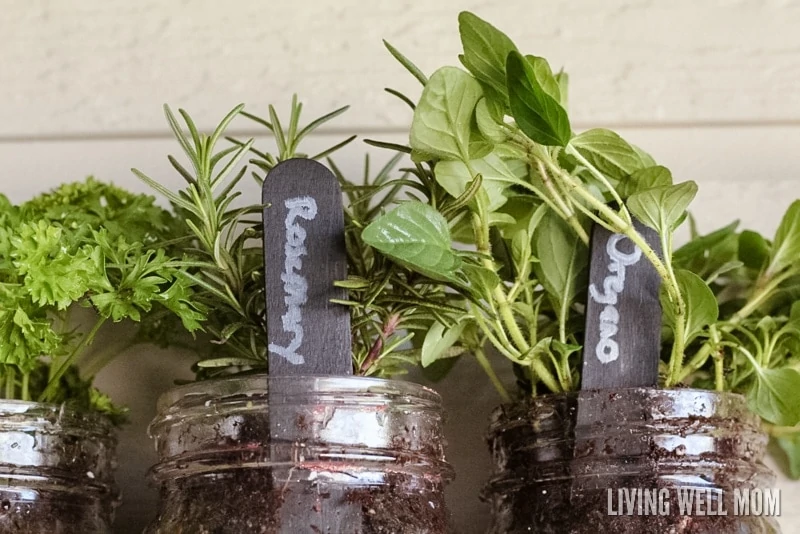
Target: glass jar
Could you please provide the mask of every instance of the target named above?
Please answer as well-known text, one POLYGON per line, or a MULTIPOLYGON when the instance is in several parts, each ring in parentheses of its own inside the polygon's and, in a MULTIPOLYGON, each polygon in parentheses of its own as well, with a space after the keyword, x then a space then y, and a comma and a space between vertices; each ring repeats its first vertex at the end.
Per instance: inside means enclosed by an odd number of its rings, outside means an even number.
POLYGON ((116 440, 111 422, 103 416, 77 412, 65 406, 0 399, 0 533, 31 534, 101 534, 110 532, 114 509, 118 503, 118 493, 114 480, 116 440))
POLYGON ((433 390, 410 383, 358 377, 271 377, 252 375, 196 383, 171 390, 159 399, 158 414, 149 428, 155 443, 160 462, 151 470, 152 480, 160 487, 161 499, 157 519, 144 531, 149 534, 202 533, 351 533, 355 534, 396 533, 443 534, 451 531, 450 518, 444 503, 444 486, 452 477, 452 468, 445 462, 441 399, 433 390))
POLYGON ((607 391, 590 391, 536 397, 514 405, 501 406, 493 414, 488 437, 495 470, 484 494, 492 509, 491 533, 575 533, 765 534, 781 532, 773 517, 742 514, 756 512, 755 499, 768 496, 766 490, 773 491, 774 475, 762 463, 767 440, 758 417, 748 410, 745 399, 740 395, 692 389, 668 390, 638 388, 607 391), (752 499, 750 510, 744 508, 744 498, 752 499))

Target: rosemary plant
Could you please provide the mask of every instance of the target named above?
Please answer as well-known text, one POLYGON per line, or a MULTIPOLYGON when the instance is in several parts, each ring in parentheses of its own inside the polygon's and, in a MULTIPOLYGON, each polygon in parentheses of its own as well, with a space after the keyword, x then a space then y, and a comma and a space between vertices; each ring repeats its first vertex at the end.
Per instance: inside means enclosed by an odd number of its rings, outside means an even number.
POLYGON ((349 278, 339 283, 350 290, 351 298, 340 303, 351 307, 354 374, 386 377, 402 373, 407 365, 419 362, 421 351, 407 346, 415 331, 427 329, 443 311, 454 311, 446 304, 440 285, 395 263, 363 242, 360 230, 381 213, 382 208, 393 201, 399 187, 388 179, 395 170, 397 158, 392 159, 374 178, 370 177, 368 159, 362 184, 350 182, 328 156, 354 140, 354 135, 312 156, 302 151, 302 142, 320 127, 342 114, 347 108, 338 109, 301 126, 302 105, 295 97, 292 101, 288 120, 282 123, 274 107, 268 106, 268 120, 244 111, 242 106, 235 107, 209 135, 201 133, 187 112, 179 110, 183 125, 169 108, 165 110, 170 127, 189 161, 188 168, 170 155, 169 162, 188 184, 182 191, 171 191, 135 168, 134 173, 169 200, 185 223, 185 232, 170 243, 183 251, 188 278, 195 284, 195 304, 206 312, 205 330, 211 335, 211 342, 193 345, 200 355, 196 370, 199 379, 227 374, 268 370, 263 269, 261 204, 236 207, 235 202, 242 193, 241 181, 249 169, 257 185, 261 186, 274 165, 289 158, 306 157, 326 160, 341 182, 349 204, 345 211, 349 278), (239 140, 225 133, 237 115, 264 127, 264 133, 274 139, 275 150, 257 147, 253 139, 239 140), (228 146, 218 146, 222 140, 228 140, 228 146))

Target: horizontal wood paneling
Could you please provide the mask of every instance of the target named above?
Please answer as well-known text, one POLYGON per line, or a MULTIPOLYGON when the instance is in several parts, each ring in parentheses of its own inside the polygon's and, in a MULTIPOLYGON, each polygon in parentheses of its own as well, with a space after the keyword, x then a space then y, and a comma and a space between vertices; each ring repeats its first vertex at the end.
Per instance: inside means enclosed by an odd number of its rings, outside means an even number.
POLYGON ((427 2, 408 0, 361 0, 227 1, 204 0, 164 1, 83 0, 72 2, 32 0, 5 3, 0 18, 0 84, 4 97, 0 103, 0 137, 72 136, 164 132, 160 106, 165 102, 189 108, 207 125, 237 102, 245 102, 256 112, 262 112, 269 101, 285 105, 296 91, 319 113, 347 103, 355 107, 340 124, 350 128, 399 129, 408 123, 408 109, 381 91, 387 84, 417 95, 419 87, 383 49, 380 39, 387 38, 428 72, 443 64, 454 64, 460 47, 455 16, 461 8, 475 11, 508 32, 526 52, 542 55, 571 73, 573 118, 582 125, 800 121, 800 3, 790 0, 673 0, 624 0, 553 2, 454 0, 427 2))
MULTIPOLYGON (((692 210, 703 230, 740 218, 744 225, 760 231, 773 231, 788 204, 800 196, 800 126, 793 127, 703 128, 631 128, 618 130, 622 136, 651 152, 658 161, 671 169, 677 182, 691 179, 699 182, 700 190, 692 210)), ((82 140, 0 143, 0 159, 3 163, 2 193, 17 201, 66 181, 78 180, 90 174, 142 192, 150 191, 130 173, 130 168, 135 167, 173 187, 180 185, 182 179, 169 167, 166 154, 180 155, 180 148, 173 139, 142 139, 82 140)), ((368 147, 357 140, 333 158, 343 170, 353 176, 361 176, 368 147)), ((332 135, 319 135, 311 138, 305 148, 309 153, 321 150, 342 140, 347 133, 332 135)), ((370 149, 374 169, 389 157, 385 151, 370 149)), ((403 136, 396 134, 376 134, 375 138, 403 142, 403 136)), ((260 194, 252 182, 248 201, 257 202, 260 194)), ((271 140, 259 139, 262 147, 271 146, 271 140)))

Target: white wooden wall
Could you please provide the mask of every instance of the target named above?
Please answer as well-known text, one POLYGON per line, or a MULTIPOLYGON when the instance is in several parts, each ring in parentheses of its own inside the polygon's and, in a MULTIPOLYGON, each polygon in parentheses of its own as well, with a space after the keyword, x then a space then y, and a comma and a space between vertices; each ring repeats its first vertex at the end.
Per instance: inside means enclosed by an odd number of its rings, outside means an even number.
MULTIPOLYGON (((312 141, 320 146, 349 132, 400 140, 409 121, 408 109, 381 90, 388 85, 417 96, 420 87, 381 47, 385 37, 428 72, 441 65, 458 63, 457 11, 471 9, 506 31, 524 51, 545 56, 571 74, 571 114, 576 127, 608 126, 650 151, 680 179, 695 179, 701 187, 694 211, 702 227, 708 230, 736 218, 755 230, 772 231, 785 208, 800 192, 800 0, 610 0, 534 1, 290 0, 169 0, 4 0, 0 5, 0 190, 16 201, 60 183, 92 174, 134 189, 145 190, 128 171, 134 165, 164 180, 178 180, 168 173, 165 155, 177 152, 165 126, 160 106, 165 102, 188 109, 202 126, 209 127, 236 103, 245 102, 253 113, 264 113, 268 102, 286 110, 292 92, 300 93, 310 117, 348 103, 354 108, 325 134, 312 141)), ((103 385, 132 406, 134 424, 122 434, 120 480, 126 493, 118 533, 139 532, 152 511, 154 496, 143 481, 144 470, 154 460, 143 428, 151 416, 155 394, 169 386, 173 376, 187 376, 188 359, 157 351, 126 354, 100 378, 103 385)), ((451 415, 451 458, 461 475, 452 488, 451 504, 465 534, 481 532, 486 512, 477 502, 478 488, 486 477, 487 458, 480 433, 490 407, 499 401, 476 370, 467 364, 440 388, 448 399, 451 415)), ((800 511, 792 505, 800 496, 800 484, 782 481, 784 534, 800 533, 800 511)), ((343 168, 354 172, 360 168, 364 145, 352 146, 338 158, 343 168)), ((251 126, 240 124, 239 133, 253 133, 251 126)))

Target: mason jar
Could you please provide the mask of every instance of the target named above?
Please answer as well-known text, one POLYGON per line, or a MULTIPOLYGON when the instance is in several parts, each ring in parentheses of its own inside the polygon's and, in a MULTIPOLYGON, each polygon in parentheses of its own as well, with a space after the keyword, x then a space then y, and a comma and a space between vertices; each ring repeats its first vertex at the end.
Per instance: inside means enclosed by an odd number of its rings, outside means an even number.
POLYGON ((111 422, 101 415, 78 412, 65 406, 10 400, 0 400, 0 533, 31 534, 102 534, 110 532, 114 509, 118 503, 118 493, 114 479, 116 441, 111 422))
POLYGON ((411 383, 359 377, 273 377, 250 375, 195 383, 173 389, 162 396, 150 431, 160 461, 151 471, 152 480, 161 489, 158 516, 145 531, 149 534, 204 533, 342 533, 363 534, 380 533, 439 534, 451 532, 451 522, 444 500, 444 487, 452 477, 452 468, 445 462, 441 399, 433 390, 411 383))
POLYGON ((578 534, 582 533, 765 534, 781 532, 772 514, 779 512, 779 496, 773 488, 774 476, 762 462, 767 442, 759 417, 748 410, 745 398, 736 394, 690 389, 667 390, 640 388, 608 391, 588 391, 533 397, 521 403, 499 407, 493 414, 488 437, 495 470, 484 494, 492 509, 491 533, 578 534))

